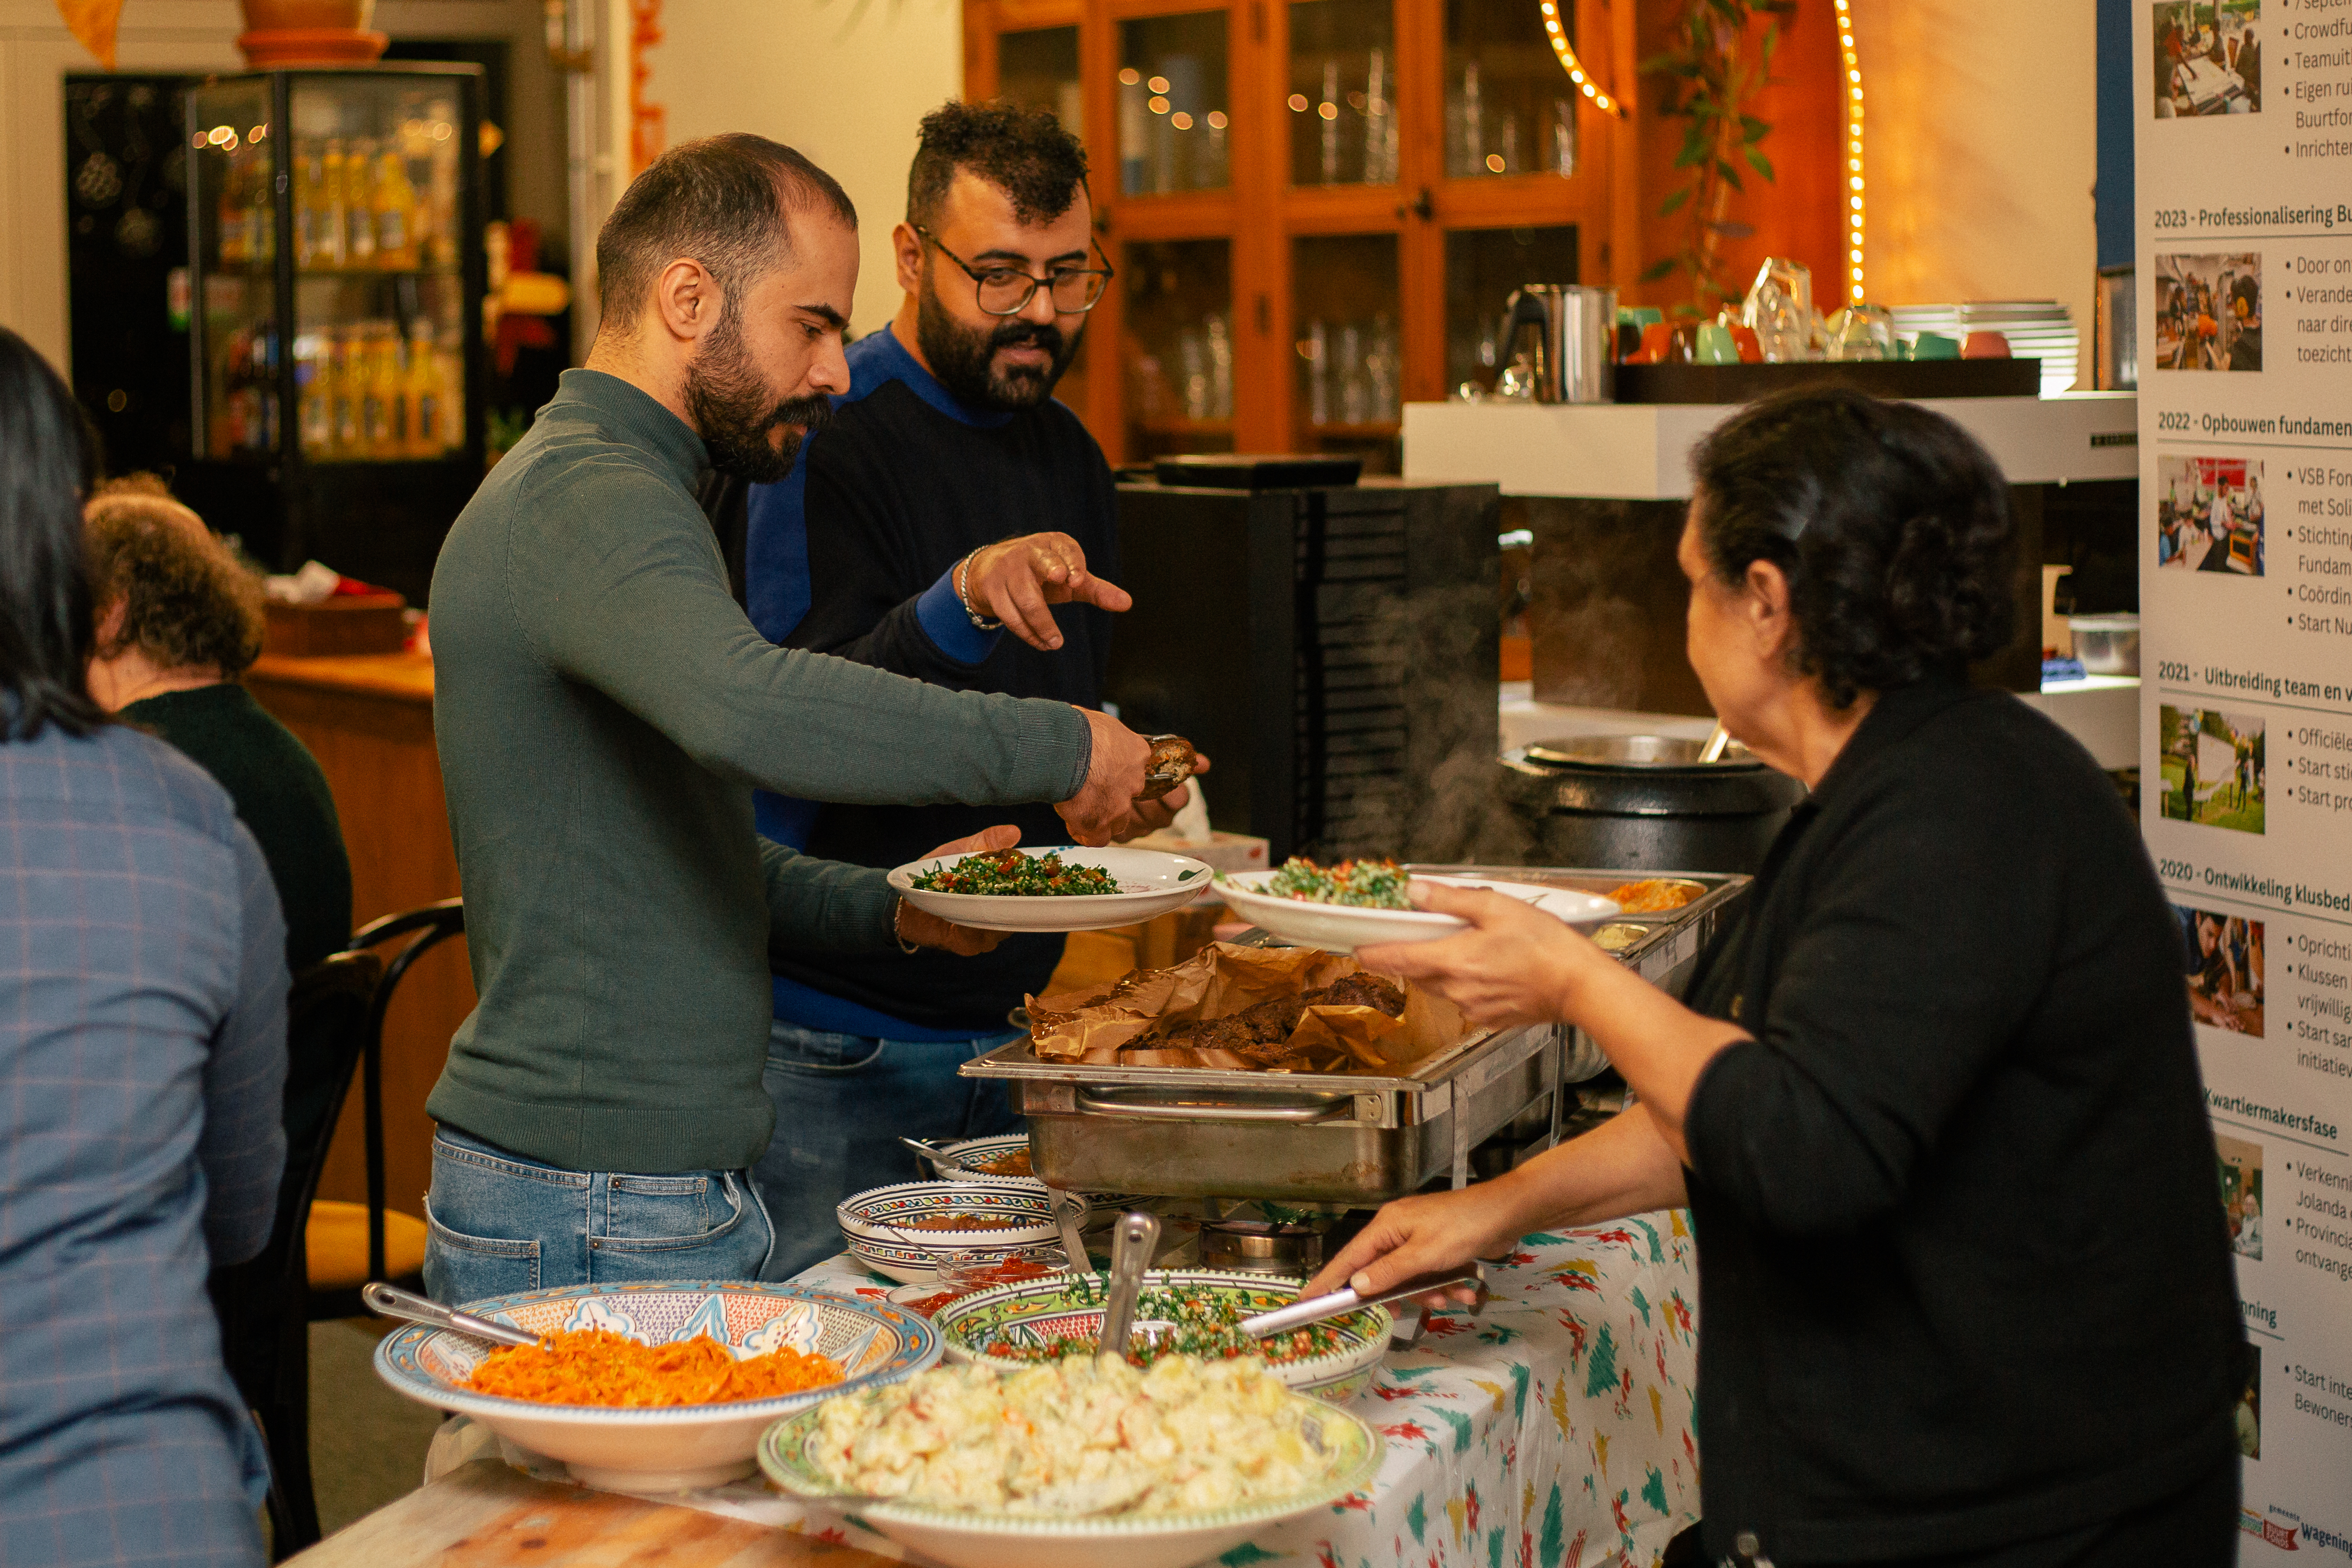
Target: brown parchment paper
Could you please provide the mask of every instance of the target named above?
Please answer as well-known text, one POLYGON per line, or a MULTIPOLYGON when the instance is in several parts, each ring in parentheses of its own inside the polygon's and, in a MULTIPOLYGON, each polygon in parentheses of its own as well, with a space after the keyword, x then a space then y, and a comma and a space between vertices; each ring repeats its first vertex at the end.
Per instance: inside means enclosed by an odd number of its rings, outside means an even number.
POLYGON ((1439 995, 1388 975, 1404 993, 1406 1009, 1400 1018, 1360 1005, 1310 1005, 1286 1042, 1245 1056, 1230 1050, 1154 1047, 1150 1038, 1160 1026, 1225 1018, 1265 1002, 1327 987, 1363 968, 1353 958, 1307 949, 1243 947, 1216 942, 1185 963, 1167 969, 1136 971, 1114 983, 1027 1000, 1034 1049, 1039 1059, 1106 1065, 1217 1068, 1279 1073, 1357 1070, 1389 1071, 1411 1066, 1461 1041, 1467 1027, 1458 1010, 1439 995))

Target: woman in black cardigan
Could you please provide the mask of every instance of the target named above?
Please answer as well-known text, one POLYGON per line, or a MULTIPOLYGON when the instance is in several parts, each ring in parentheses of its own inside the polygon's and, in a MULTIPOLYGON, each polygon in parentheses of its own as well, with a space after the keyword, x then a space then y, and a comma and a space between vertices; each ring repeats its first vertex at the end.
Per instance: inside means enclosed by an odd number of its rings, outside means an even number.
POLYGON ((1489 1184, 1391 1204, 1313 1287, 1371 1287, 1503 1249, 1524 1231, 1688 1203, 1696 1220, 1702 1300, 1698 1415, 1706 1558, 1738 1563, 2215 1567, 2233 1559, 2239 1474, 2232 1423, 2243 1345, 2180 968, 2179 928, 2115 787, 2074 742, 2009 695, 1969 688, 1963 668, 2009 641, 2013 542, 2004 480, 1986 453, 1952 422, 1916 406, 1826 389, 1767 399, 1722 426, 1695 457, 1695 497, 1682 539, 1691 663, 1732 735, 1812 790, 1770 850, 1739 921, 1705 952, 1686 1005, 1663 994, 1559 922, 1500 895, 1435 890, 1417 897, 1475 928, 1446 941, 1362 950, 1367 966, 1437 986, 1480 1023, 1569 1021, 1588 1030, 1639 1098, 1615 1121, 1489 1184))

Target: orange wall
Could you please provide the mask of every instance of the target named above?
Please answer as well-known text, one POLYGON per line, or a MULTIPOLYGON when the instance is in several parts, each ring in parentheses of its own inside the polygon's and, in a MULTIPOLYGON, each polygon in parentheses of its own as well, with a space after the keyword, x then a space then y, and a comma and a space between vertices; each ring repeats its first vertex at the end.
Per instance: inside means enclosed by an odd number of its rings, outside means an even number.
MULTIPOLYGON (((1843 300, 1843 288, 1840 176, 1843 132, 1839 93, 1842 67, 1831 0, 1801 0, 1792 25, 1784 26, 1769 81, 1746 110, 1771 123, 1772 129, 1760 146, 1777 171, 1772 183, 1744 172, 1745 191, 1733 193, 1727 217, 1755 227, 1751 237, 1722 240, 1720 277, 1741 294, 1767 256, 1790 256, 1813 269, 1816 300, 1828 310, 1843 300)), ((1644 77, 1636 110, 1641 163, 1643 267, 1677 251, 1684 238, 1688 207, 1665 219, 1655 216, 1658 205, 1686 174, 1672 167, 1686 123, 1658 113, 1664 78, 1644 77)), ((1651 5, 1637 12, 1638 58, 1646 59, 1669 48, 1677 5, 1651 5)), ((1623 289, 1627 301, 1668 307, 1691 300, 1689 278, 1679 272, 1666 279, 1623 289)))

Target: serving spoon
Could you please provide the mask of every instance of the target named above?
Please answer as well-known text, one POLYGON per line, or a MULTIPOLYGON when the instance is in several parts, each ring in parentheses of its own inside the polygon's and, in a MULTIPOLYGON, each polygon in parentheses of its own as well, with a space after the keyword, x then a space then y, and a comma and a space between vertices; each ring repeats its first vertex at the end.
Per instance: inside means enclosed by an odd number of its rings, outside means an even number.
POLYGON ((1112 1262, 1097 1353, 1124 1354, 1135 1326, 1135 1313, 1145 1273, 1159 1238, 1160 1227, 1158 1216, 1139 1210, 1123 1215, 1114 1229, 1112 1262))
POLYGON ((541 1342, 538 1336, 477 1315, 453 1309, 378 1281, 364 1284, 360 1293, 363 1303, 380 1315, 439 1327, 493 1342, 520 1348, 536 1348, 541 1342))

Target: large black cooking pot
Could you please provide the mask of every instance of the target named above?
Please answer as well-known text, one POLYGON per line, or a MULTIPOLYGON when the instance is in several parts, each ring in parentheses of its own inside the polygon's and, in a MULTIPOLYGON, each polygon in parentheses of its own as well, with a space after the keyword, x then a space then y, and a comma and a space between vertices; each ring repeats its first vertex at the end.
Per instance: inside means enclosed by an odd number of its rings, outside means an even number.
POLYGON ((1790 812, 1806 793, 1803 784, 1768 768, 1738 747, 1715 763, 1699 762, 1703 742, 1673 737, 1579 735, 1544 741, 1504 754, 1505 786, 1533 826, 1543 847, 1539 863, 1646 871, 1683 870, 1753 873, 1790 812))

